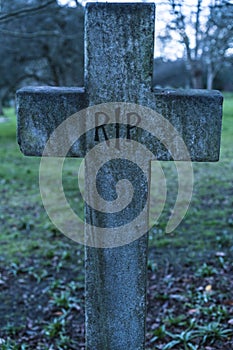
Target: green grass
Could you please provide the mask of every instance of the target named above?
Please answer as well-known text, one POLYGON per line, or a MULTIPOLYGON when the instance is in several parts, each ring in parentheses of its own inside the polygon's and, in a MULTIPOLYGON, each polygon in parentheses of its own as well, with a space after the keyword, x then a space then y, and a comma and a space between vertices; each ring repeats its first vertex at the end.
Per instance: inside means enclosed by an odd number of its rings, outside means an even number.
MULTIPOLYGON (((232 232, 231 187, 233 166, 232 156, 233 136, 233 95, 227 94, 224 101, 222 131, 221 154, 220 163, 193 163, 195 178, 193 196, 188 213, 179 227, 171 234, 165 234, 164 230, 176 197, 177 190, 176 185, 176 171, 173 163, 162 163, 168 184, 168 199, 159 222, 151 231, 150 238, 151 246, 164 247, 173 247, 192 246, 192 251, 196 251, 206 247, 216 249, 216 236, 222 236, 224 231, 232 232), (196 239, 192 240, 194 234, 196 239)), ((43 239, 45 230, 48 235, 55 234, 60 235, 47 217, 42 206, 38 184, 38 173, 40 158, 24 157, 20 152, 16 142, 16 120, 13 107, 5 110, 5 114, 9 118, 9 122, 0 124, 0 133, 1 145, 0 152, 1 160, 0 175, 1 179, 0 188, 2 195, 1 205, 3 209, 3 229, 0 234, 2 242, 0 249, 0 254, 10 260, 21 254, 30 254, 31 250, 40 254, 47 250, 51 249, 51 243, 43 239), (36 230, 36 235, 35 239, 37 243, 31 244, 28 235, 32 236, 36 230)), ((64 174, 64 186, 67 196, 73 207, 82 213, 82 201, 75 198, 73 190, 76 183, 74 168, 69 159, 66 163, 64 174)), ((153 205, 153 192, 151 196, 153 205)))
POLYGON ((6 139, 13 139, 15 140, 16 127, 16 123, 15 110, 14 108, 7 108, 9 109, 5 109, 4 114, 7 119, 7 121, 3 123, 0 124, 0 134, 1 140, 6 139))
POLYGON ((222 161, 226 159, 227 160, 232 161, 233 131, 233 124, 232 120, 233 116, 233 95, 227 94, 224 101, 223 108, 223 115, 224 115, 222 127, 222 132, 221 153, 221 159, 222 161))
POLYGON ((213 251, 224 247, 233 248, 232 205, 233 161, 232 157, 233 143, 233 94, 227 94, 224 100, 223 111, 221 148, 220 162, 215 163, 193 163, 194 177, 194 184, 192 200, 188 211, 182 222, 172 234, 165 234, 164 229, 170 215, 170 211, 173 207, 177 192, 176 181, 176 173, 174 164, 170 163, 163 163, 162 166, 166 174, 166 178, 168 185, 168 200, 158 223, 155 227, 151 229, 150 236, 151 246, 164 247, 171 249, 174 247, 186 247, 192 254, 196 252, 197 256, 200 252, 213 251), (223 238, 227 236, 227 241, 223 238))
MULTIPOLYGON (((162 164, 167 180, 168 194, 166 203, 159 221, 150 231, 149 274, 152 278, 149 285, 157 283, 157 289, 149 291, 149 312, 154 313, 148 325, 149 331, 148 349, 157 349, 155 343, 170 349, 201 349, 210 344, 217 344, 216 349, 226 348, 225 343, 230 341, 231 335, 228 322, 233 318, 230 308, 230 272, 232 268, 233 242, 233 191, 233 162, 232 158, 233 134, 233 94, 227 94, 225 98, 220 161, 216 163, 194 163, 194 184, 193 195, 188 212, 180 225, 171 234, 166 234, 164 230, 174 204, 177 193, 176 169, 172 162, 162 164), (205 293, 205 288, 209 284, 213 290, 210 294, 205 293), (182 292, 173 290, 175 286, 179 287, 182 292), (197 324, 191 323, 193 318, 197 324), (158 325, 155 329, 155 320, 158 325)), ((67 349, 76 336, 72 336, 72 330, 80 321, 75 321, 74 325, 68 326, 67 322, 72 318, 72 310, 83 304, 82 296, 84 279, 83 262, 83 247, 63 236, 49 220, 41 202, 38 180, 39 158, 25 157, 20 153, 16 140, 16 120, 13 108, 4 110, 9 122, 0 124, 0 138, 1 142, 0 153, 0 192, 1 196, 0 209, 0 266, 3 272, 3 280, 6 273, 11 282, 12 296, 3 290, 0 305, 4 310, 6 326, 0 334, 0 340, 4 336, 5 342, 1 345, 3 349, 25 349, 29 348, 42 349, 48 348, 50 343, 58 349, 67 349), (37 309, 39 329, 45 338, 40 345, 29 347, 24 340, 19 341, 21 332, 18 325, 22 323, 21 296, 28 287, 30 297, 32 288, 40 290, 39 301, 45 303, 50 311, 48 319, 40 321, 40 309, 37 309), (19 310, 11 308, 14 297, 19 306, 19 310), (24 288, 24 292, 20 289, 21 282, 24 288)), ((76 167, 68 160, 64 170, 64 185, 67 196, 72 206, 80 213, 83 206, 81 199, 74 190, 76 183, 76 167)), ((156 201, 155 192, 151 192, 152 204, 156 201)), ((36 299, 32 304, 36 308, 38 303, 36 299)))

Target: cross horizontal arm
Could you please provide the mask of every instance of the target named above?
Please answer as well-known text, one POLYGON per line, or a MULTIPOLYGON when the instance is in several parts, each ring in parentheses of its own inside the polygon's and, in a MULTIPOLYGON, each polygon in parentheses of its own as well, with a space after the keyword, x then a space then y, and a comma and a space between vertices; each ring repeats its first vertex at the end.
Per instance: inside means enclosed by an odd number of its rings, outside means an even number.
POLYGON ((42 156, 45 145, 54 130, 65 120, 71 115, 89 106, 88 105, 87 95, 85 92, 84 88, 52 87, 26 87, 17 91, 16 105, 17 103, 17 116, 18 122, 17 133, 18 143, 23 154, 30 156, 42 156))
MULTIPOLYGON (((168 120, 177 130, 185 142, 188 150, 193 161, 217 161, 219 157, 222 110, 222 95, 217 91, 195 90, 158 90, 154 92, 147 92, 141 100, 141 104, 149 107, 153 110, 155 110, 168 120)), ((18 90, 17 95, 18 131, 18 140, 22 152, 26 155, 41 156, 43 152, 45 145, 52 133, 58 125, 71 115, 88 106, 88 97, 83 88, 65 88, 43 87, 29 87, 18 90)), ((93 146, 95 133, 89 133, 89 138, 85 138, 85 143, 77 141, 75 149, 68 156, 79 157, 83 157, 91 145, 93 146)), ((158 142, 151 143, 149 138, 147 146, 156 156, 157 160, 171 160, 171 154, 158 142)), ((108 128, 105 126, 106 134, 108 134, 108 128)), ((60 156, 55 153, 54 156, 60 156)), ((137 141, 142 142, 139 138, 137 141)))
MULTIPOLYGON (((202 162, 205 161, 218 161, 219 157, 220 149, 222 114, 222 106, 223 98, 220 92, 215 90, 200 90, 196 89, 190 90, 185 90, 181 89, 177 90, 166 89, 164 90, 157 90, 147 95, 146 105, 160 114, 170 122, 178 132, 184 141, 186 145, 192 161, 202 162)), ((171 159, 168 152, 167 153, 159 154, 157 158, 160 160, 169 160, 171 159)))

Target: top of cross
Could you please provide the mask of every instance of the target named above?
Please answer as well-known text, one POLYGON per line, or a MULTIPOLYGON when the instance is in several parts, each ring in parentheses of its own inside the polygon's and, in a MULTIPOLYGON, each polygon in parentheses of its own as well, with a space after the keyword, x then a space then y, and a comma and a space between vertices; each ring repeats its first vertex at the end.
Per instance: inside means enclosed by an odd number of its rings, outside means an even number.
POLYGON ((89 3, 86 7, 85 38, 85 76, 87 90, 90 95, 90 99, 97 103, 116 101, 140 102, 140 98, 144 100, 145 91, 151 91, 152 85, 153 61, 154 41, 154 29, 155 5, 151 3, 146 4, 134 3, 127 4, 101 3, 89 3))
MULTIPOLYGON (((85 23, 85 88, 39 88, 35 87, 25 88, 18 91, 18 138, 22 151, 27 155, 42 155, 45 144, 54 129, 64 120, 76 112, 89 106, 107 102, 130 102, 149 107, 161 114, 170 121, 184 139, 193 161, 217 161, 219 156, 221 124, 221 111, 222 97, 220 93, 216 91, 193 90, 189 91, 162 90, 152 91, 152 84, 155 5, 151 3, 90 3, 86 6, 85 23)), ((154 149, 158 159, 167 160, 171 158, 169 152, 161 151, 156 142, 154 149)), ((71 155, 82 157, 88 147, 88 142, 79 146, 71 155)), ((152 127, 156 127, 152 121, 152 127)))

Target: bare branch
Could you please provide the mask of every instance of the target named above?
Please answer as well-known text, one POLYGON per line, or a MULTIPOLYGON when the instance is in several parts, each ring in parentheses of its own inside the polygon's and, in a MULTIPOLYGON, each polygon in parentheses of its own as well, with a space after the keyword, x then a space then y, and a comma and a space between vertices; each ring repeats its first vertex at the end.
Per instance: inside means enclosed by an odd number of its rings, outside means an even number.
POLYGON ((13 11, 4 15, 0 16, 0 23, 3 23, 8 21, 12 19, 20 17, 25 16, 32 13, 34 14, 50 5, 55 3, 54 0, 48 0, 47 2, 35 7, 29 7, 13 11))
POLYGON ((18 38, 22 38, 31 39, 36 38, 41 36, 44 37, 50 36, 55 36, 57 37, 61 35, 59 32, 60 31, 40 31, 31 33, 21 32, 10 31, 5 29, 0 28, 0 33, 2 33, 2 34, 18 38))
POLYGON ((201 6, 202 0, 198 0, 197 4, 196 15, 195 32, 195 59, 197 59, 199 47, 199 40, 200 24, 200 20, 201 6))

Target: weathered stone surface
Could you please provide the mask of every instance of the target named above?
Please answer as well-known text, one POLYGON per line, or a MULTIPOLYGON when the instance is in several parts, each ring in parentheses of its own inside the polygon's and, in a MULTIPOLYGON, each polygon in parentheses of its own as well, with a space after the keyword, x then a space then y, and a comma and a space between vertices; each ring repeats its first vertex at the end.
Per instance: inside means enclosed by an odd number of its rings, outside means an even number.
MULTIPOLYGON (((197 90, 158 90, 147 95, 147 106, 156 111, 168 120, 176 129, 183 139, 190 154, 191 161, 216 161, 219 159, 221 134, 222 112, 222 107, 223 97, 219 91, 197 90)), ((157 158, 161 160, 169 160, 169 153, 161 154, 157 153, 157 158)))
POLYGON ((43 152, 45 145, 53 131, 67 118, 78 111, 88 107, 87 93, 86 95, 84 88, 37 87, 26 87, 17 91, 17 136, 19 145, 21 150, 25 155, 32 156, 41 156, 43 152))
MULTIPOLYGON (((114 101, 131 102, 137 103, 146 91, 150 91, 151 87, 154 31, 154 16, 155 8, 154 4, 94 4, 90 3, 87 7, 85 30, 86 58, 85 69, 86 81, 90 105, 95 105, 99 103, 114 101)), ((144 350, 145 344, 146 295, 147 259, 147 245, 148 237, 145 233, 142 237, 127 245, 120 247, 108 249, 98 249, 86 246, 85 250, 86 254, 85 264, 86 268, 86 350, 144 350)), ((109 178, 114 177, 115 170, 110 163, 106 168, 109 178)), ((142 219, 144 230, 148 225, 148 216, 146 211, 142 219)), ((141 200, 136 192, 136 202, 135 211, 140 210, 141 200)), ((106 186, 103 179, 101 189, 102 197, 109 190, 106 186)), ((86 176, 86 191, 91 197, 89 181, 90 176, 86 176)), ((86 235, 95 236, 95 226, 89 230, 87 226, 86 235)), ((111 227, 113 218, 105 219, 105 225, 111 227)), ((127 237, 135 233, 129 232, 122 225, 122 230, 127 237)), ((89 172, 88 164, 86 164, 86 172, 89 172)), ((129 189, 125 188, 126 194, 129 193, 129 189)), ((147 178, 149 174, 149 168, 146 173, 147 178)), ((137 231, 137 226, 132 229, 137 231)))
MULTIPOLYGON (((41 156, 46 143, 53 130, 65 119, 76 112, 90 105, 112 101, 130 102, 149 107, 156 111, 172 123, 184 140, 193 161, 217 161, 219 157, 222 108, 222 95, 217 91, 195 90, 159 90, 152 92, 151 85, 153 54, 155 4, 129 4, 89 3, 86 7, 85 40, 85 88, 67 88, 39 87, 23 88, 17 92, 18 128, 18 141, 23 154, 41 156)), ((82 157, 96 144, 94 140, 95 131, 93 130, 83 139, 78 141, 67 156, 82 157)), ((159 160, 171 160, 171 154, 158 142, 151 142, 151 138, 144 135, 136 141, 146 144, 159 160)), ((157 129, 152 117, 148 114, 147 118, 151 120, 152 128, 157 129)), ((109 126, 108 136, 112 134, 109 126)), ((120 134, 124 134, 123 130, 120 134)))
POLYGON ((125 349, 134 350, 144 350, 145 336, 146 296, 147 258, 147 237, 144 236, 134 242, 122 247, 105 249, 99 248, 86 248, 86 322, 87 326, 86 331, 86 349, 107 350, 121 350, 125 349))
POLYGON ((132 4, 96 3, 89 3, 86 7, 85 40, 85 78, 88 92, 90 97, 90 101, 95 101, 95 104, 106 102, 116 101, 138 103, 144 98, 145 91, 151 91, 153 64, 154 32, 155 4, 144 4, 136 3, 132 4))
MULTIPOLYGON (((183 139, 193 161, 217 161, 219 157, 221 130, 222 106, 222 95, 217 91, 195 90, 160 90, 153 92, 146 92, 141 100, 141 105, 147 106, 156 111, 171 122, 183 139)), ((22 152, 26 155, 42 156, 45 145, 54 129, 69 116, 88 106, 88 97, 83 88, 45 88, 31 87, 22 89, 17 92, 18 136, 18 141, 22 152)), ((143 144, 154 153, 158 160, 171 160, 171 156, 169 152, 158 140, 152 139, 145 133, 137 133, 137 141, 143 144)), ((95 131, 94 129, 77 142, 68 155, 72 157, 84 157, 87 152, 100 141, 95 141, 95 131)), ((152 126, 151 133, 156 132, 156 125, 153 121, 153 114, 146 117, 152 126)), ((105 127, 108 137, 111 138, 117 136, 111 131, 112 127, 105 127)), ((119 134, 124 138, 127 136, 123 126, 119 134)), ((55 152, 54 156, 58 156, 62 155, 55 152)), ((110 92, 115 88, 113 83, 110 92)), ((104 141, 103 136, 100 140, 104 141)), ((65 136, 66 130, 63 131, 65 136)))
MULTIPOLYGON (((153 50, 155 5, 149 3, 131 4, 89 3, 86 8, 85 32, 85 90, 81 88, 29 88, 21 90, 17 93, 18 115, 18 139, 22 152, 27 155, 41 156, 47 140, 56 127, 69 116, 86 107, 108 102, 131 102, 151 108, 159 113, 173 124, 185 141, 192 159, 198 161, 216 161, 219 154, 222 98, 220 93, 211 91, 185 91, 161 90, 153 92, 151 87, 153 50)), ((147 256, 147 233, 130 244, 115 248, 96 248, 86 247, 86 350, 145 350, 146 286, 147 256)), ((156 158, 162 160, 171 160, 171 153, 142 129, 138 132, 135 128, 135 141, 142 143, 155 154, 156 158)), ((113 215, 105 216, 103 220, 86 206, 87 222, 94 222, 110 228, 119 224, 126 236, 134 236, 134 232, 124 231, 124 220, 113 215)), ((100 141, 95 142, 95 130, 93 129, 71 149, 69 156, 82 157, 100 141)), ((90 177, 94 171, 86 161, 86 195, 92 200, 90 177)), ((103 177, 100 181, 99 191, 103 198, 109 194, 103 177)), ((110 179, 115 177, 114 168, 110 163, 104 168, 110 179)), ((143 203, 136 192, 136 210, 142 210, 143 203)), ((147 114, 147 118, 152 126, 151 132, 158 127, 153 121, 153 115, 147 114)), ((109 138, 114 138, 114 124, 105 129, 110 134, 109 138)), ((86 228, 86 236, 94 236, 96 230, 94 226, 91 230, 86 228)), ((146 212, 142 220, 143 228, 147 227, 148 218, 146 212)), ((144 155, 140 154, 134 162, 143 162, 144 155)), ((126 134, 123 126, 119 132, 121 137, 126 134)), ((69 133, 65 129, 63 134, 69 138, 69 133)), ((149 180, 149 168, 145 172, 149 180)), ((54 156, 59 155, 54 147, 54 156)), ((129 194, 127 186, 124 193, 129 194)), ((171 147, 176 146, 176 139, 171 147)), ((94 156, 91 163, 96 161, 94 156)), ((127 177, 127 170, 123 176, 127 177)))

